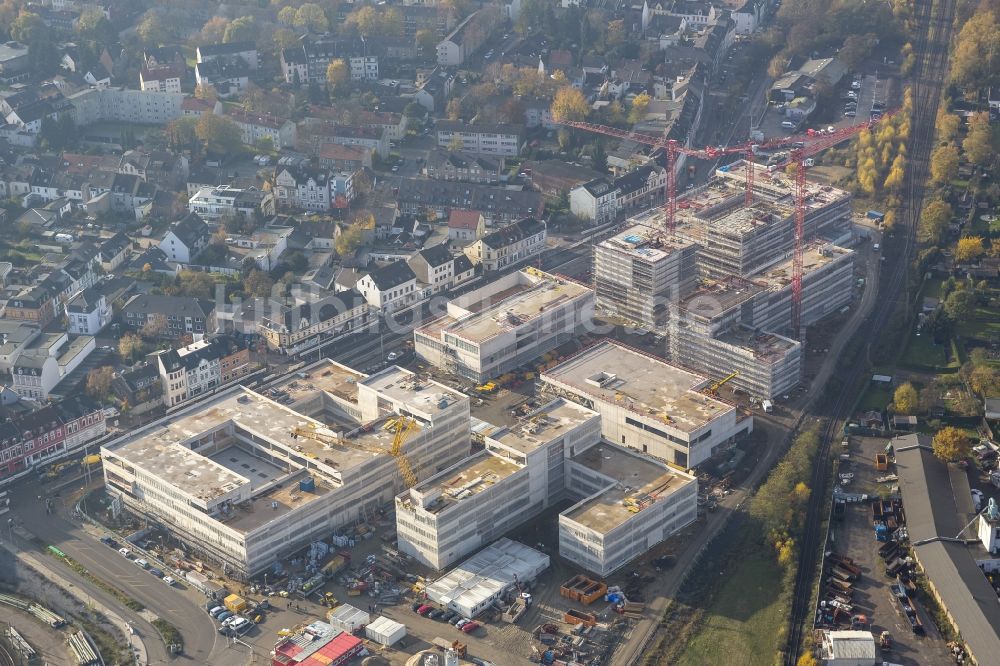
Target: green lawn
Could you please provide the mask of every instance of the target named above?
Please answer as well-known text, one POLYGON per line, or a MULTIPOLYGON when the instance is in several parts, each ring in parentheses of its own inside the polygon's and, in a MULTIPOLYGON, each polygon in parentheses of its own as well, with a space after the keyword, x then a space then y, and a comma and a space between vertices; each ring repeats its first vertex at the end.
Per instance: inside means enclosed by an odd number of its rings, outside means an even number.
POLYGON ((989 339, 994 336, 1000 337, 1000 321, 974 321, 965 322, 958 325, 955 331, 960 335, 966 337, 972 337, 982 339, 989 339))
POLYGON ((876 384, 872 383, 864 393, 856 409, 865 411, 876 410, 882 411, 893 399, 893 394, 891 390, 876 384))
POLYGON ((728 579, 719 590, 692 639, 675 663, 684 666, 702 666, 710 664, 733 666, 748 666, 752 664, 770 664, 779 649, 783 634, 782 628, 786 620, 786 610, 777 599, 781 587, 782 573, 771 551, 749 551, 737 565, 730 567, 726 572, 728 579))
POLYGON ((946 346, 934 344, 932 336, 925 334, 918 335, 914 332, 909 339, 906 350, 899 362, 904 365, 937 368, 944 368, 949 366, 946 356, 946 346))

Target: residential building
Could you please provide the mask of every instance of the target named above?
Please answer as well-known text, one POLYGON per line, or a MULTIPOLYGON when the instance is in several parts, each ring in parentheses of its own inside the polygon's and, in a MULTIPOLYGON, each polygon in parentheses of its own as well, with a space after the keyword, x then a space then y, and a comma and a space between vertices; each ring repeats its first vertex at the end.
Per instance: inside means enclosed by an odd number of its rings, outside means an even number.
POLYGON ((76 369, 96 347, 95 338, 87 335, 80 336, 70 340, 66 332, 43 334, 24 350, 14 362, 11 372, 13 390, 22 398, 33 400, 46 400, 50 398, 60 382, 76 369))
POLYGON ((195 68, 195 78, 198 86, 214 89, 219 98, 227 99, 245 93, 248 88, 251 69, 241 58, 232 59, 216 58, 206 62, 196 63, 195 68))
POLYGON ((525 218, 488 233, 464 248, 464 252, 474 264, 481 266, 484 272, 496 272, 529 260, 541 254, 546 249, 546 226, 544 222, 534 218, 525 218))
POLYGON ((709 380, 658 358, 606 340, 583 351, 540 374, 547 389, 591 408, 601 414, 602 436, 609 441, 647 453, 681 469, 693 468, 705 462, 721 447, 749 434, 753 428, 752 416, 699 390, 709 385, 709 380))
POLYGON ((356 287, 370 305, 385 314, 407 308, 417 303, 420 295, 417 290, 416 276, 406 262, 400 259, 372 271, 358 280, 356 287))
POLYGON ((330 173, 325 169, 307 166, 286 166, 276 168, 274 193, 276 204, 279 210, 291 208, 319 211, 327 211, 331 209, 332 199, 329 180, 330 173))
POLYGON ((319 165, 324 168, 337 172, 344 172, 353 173, 365 168, 372 169, 372 149, 360 146, 355 146, 332 143, 326 143, 321 146, 318 153, 319 165))
POLYGON ((410 178, 400 178, 396 198, 400 214, 427 215, 445 220, 453 209, 472 210, 482 214, 488 226, 501 226, 513 223, 524 218, 541 218, 544 213, 544 198, 540 193, 526 190, 514 190, 477 184, 410 178))
POLYGON ((485 184, 496 184, 500 182, 504 169, 504 163, 502 158, 498 160, 439 149, 430 152, 423 166, 423 173, 430 179, 456 181, 485 184))
POLYGON ((4 318, 0 318, 0 373, 9 374, 15 361, 27 347, 33 343, 41 334, 41 328, 32 322, 11 320, 4 318))
POLYGON ((455 287, 471 279, 475 274, 474 266, 468 258, 464 255, 455 256, 450 253, 447 242, 430 247, 424 248, 409 258, 407 262, 427 295, 439 293, 455 287))
POLYGON ((381 49, 373 48, 369 49, 368 44, 373 39, 342 39, 327 37, 312 38, 307 36, 301 40, 301 46, 295 46, 283 49, 280 54, 280 63, 285 83, 306 86, 312 83, 321 84, 326 83, 326 71, 330 62, 336 59, 343 59, 350 69, 352 80, 357 81, 363 80, 374 81, 379 79, 379 54, 381 49))
POLYGON ((160 249, 164 252, 169 260, 184 263, 189 263, 208 245, 210 234, 208 226, 197 212, 191 212, 178 222, 172 224, 158 245, 160 249))
POLYGON ((223 185, 219 187, 199 189, 189 200, 189 211, 209 221, 217 221, 223 218, 232 217, 252 218, 256 216, 269 216, 274 214, 274 196, 269 192, 261 192, 254 187, 243 189, 223 185))
POLYGON ((152 93, 139 90, 108 87, 110 88, 91 88, 68 96, 67 100, 72 104, 72 116, 78 128, 101 122, 122 122, 149 125, 163 125, 183 115, 181 106, 184 99, 184 94, 170 92, 152 93))
POLYGON ((269 315, 260 319, 257 325, 257 332, 271 350, 291 355, 332 348, 356 335, 371 334, 377 331, 379 326, 379 314, 356 289, 350 289, 326 296, 318 300, 290 306, 272 304, 269 315))
POLYGON ((383 159, 388 159, 390 148, 387 130, 368 127, 362 127, 339 125, 335 125, 324 138, 327 142, 347 146, 356 146, 372 150, 383 159))
POLYGON ((386 111, 376 111, 366 110, 361 113, 360 123, 365 126, 385 131, 390 141, 400 141, 405 138, 409 120, 408 117, 401 113, 386 111))
POLYGON ((157 355, 157 360, 163 393, 163 405, 172 408, 203 395, 244 377, 253 370, 247 345, 230 336, 224 335, 197 341, 183 347, 166 351, 157 355))
POLYGON ((318 539, 347 527, 387 504, 405 487, 399 461, 389 453, 395 435, 390 429, 397 419, 407 418, 406 469, 418 482, 457 462, 469 449, 469 398, 445 386, 393 366, 368 376, 327 360, 301 369, 308 382, 291 376, 286 383, 273 387, 284 405, 246 388, 236 387, 181 409, 147 426, 133 430, 101 448, 107 492, 122 499, 128 510, 158 523, 184 543, 196 557, 225 565, 231 577, 246 580, 318 539), (244 462, 255 468, 254 475, 247 474, 244 462))
POLYGON ((202 99, 195 97, 186 97, 183 101, 181 107, 183 116, 188 117, 194 117, 199 118, 206 114, 210 114, 214 112, 214 103, 209 100, 202 99))
POLYGON ((484 216, 476 211, 452 209, 448 217, 449 243, 462 247, 486 234, 484 216))
POLYGON ((101 266, 105 272, 110 273, 119 267, 124 261, 132 244, 130 239, 123 232, 119 232, 102 243, 99 248, 99 254, 101 266))
POLYGON ((460 121, 440 120, 435 125, 438 149, 452 150, 454 145, 461 144, 459 150, 466 153, 504 157, 517 157, 524 142, 524 127, 520 125, 498 124, 471 124, 460 121))
POLYGON ((184 69, 177 66, 162 66, 151 68, 144 68, 140 70, 140 90, 147 92, 181 93, 181 82, 184 76, 184 69))
POLYGON ((499 376, 531 361, 580 334, 593 316, 593 291, 583 285, 531 268, 502 276, 477 289, 452 299, 447 306, 447 313, 414 330, 414 347, 416 354, 430 363, 449 372, 477 382, 483 382, 499 376))
POLYGON ((16 413, 0 425, 0 477, 7 477, 29 469, 41 467, 51 460, 81 448, 86 443, 102 436, 107 432, 104 413, 99 405, 82 395, 66 398, 54 404, 46 405, 33 411, 16 413))
POLYGON ((166 339, 177 339, 187 335, 191 336, 209 334, 215 332, 215 304, 210 301, 203 301, 190 297, 144 294, 139 294, 130 298, 123 307, 120 316, 123 325, 134 330, 141 330, 150 337, 156 337, 166 339))
POLYGON ((226 110, 226 117, 235 122, 240 129, 242 142, 247 145, 256 147, 269 140, 273 149, 278 150, 294 148, 296 141, 296 126, 290 120, 269 115, 251 112, 240 109, 231 108, 226 110))
POLYGON ((80 292, 66 302, 65 307, 68 324, 67 330, 70 334, 95 336, 106 326, 111 322, 113 315, 112 308, 105 295, 92 286, 80 292))
POLYGON ((455 76, 443 67, 436 67, 428 73, 422 75, 419 71, 416 79, 417 89, 413 97, 414 101, 421 105, 430 113, 443 112, 454 88, 455 76))
POLYGON ((150 151, 128 150, 122 154, 118 167, 118 173, 136 176, 145 182, 150 182, 161 186, 165 189, 174 189, 180 187, 188 177, 189 173, 188 159, 184 156, 167 151, 150 151))
POLYGON ((238 57, 252 70, 258 69, 259 65, 258 51, 254 42, 232 42, 228 43, 203 45, 196 48, 196 63, 203 63, 211 62, 215 60, 231 60, 238 57))
POLYGON ((494 31, 501 19, 499 8, 491 6, 486 6, 472 13, 460 23, 436 46, 437 64, 444 67, 456 67, 461 65, 480 48, 494 31))
POLYGON ((633 170, 614 179, 618 211, 630 214, 662 204, 665 199, 666 191, 666 169, 651 163, 633 170))
POLYGON ((50 280, 45 280, 32 286, 15 286, 4 291, 1 298, 6 301, 3 311, 3 318, 9 320, 30 322, 44 328, 52 321, 56 314, 57 291, 54 284, 50 280))
POLYGON ((8 41, 0 45, 0 82, 8 85, 25 80, 29 77, 29 50, 27 46, 14 41, 8 41))
POLYGON ((569 194, 571 212, 579 218, 590 222, 595 225, 603 225, 615 220, 618 213, 617 189, 608 178, 602 176, 573 188, 569 194))

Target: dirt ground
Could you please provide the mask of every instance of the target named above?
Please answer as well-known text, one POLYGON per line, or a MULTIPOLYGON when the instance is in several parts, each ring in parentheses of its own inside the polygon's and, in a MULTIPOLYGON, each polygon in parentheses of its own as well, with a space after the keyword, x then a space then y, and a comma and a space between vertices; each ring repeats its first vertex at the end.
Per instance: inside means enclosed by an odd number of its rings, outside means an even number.
MULTIPOLYGON (((952 662, 948 649, 922 604, 915 603, 927 634, 923 637, 912 633, 908 622, 894 601, 889 586, 894 580, 884 575, 885 564, 877 552, 881 543, 876 541, 873 526, 871 504, 867 501, 847 502, 844 520, 831 522, 831 550, 852 558, 863 572, 856 584, 853 600, 854 612, 867 615, 871 623, 871 630, 877 637, 883 631, 889 631, 893 639, 893 650, 882 654, 882 660, 907 666, 918 665, 936 666, 952 662)), ((892 482, 877 482, 876 478, 885 474, 875 470, 873 461, 876 453, 884 450, 887 440, 883 438, 864 438, 851 436, 849 449, 852 462, 841 467, 837 473, 854 473, 849 485, 843 486, 844 492, 887 496, 894 490, 892 482)), ((839 443, 834 447, 837 455, 843 451, 839 443)))

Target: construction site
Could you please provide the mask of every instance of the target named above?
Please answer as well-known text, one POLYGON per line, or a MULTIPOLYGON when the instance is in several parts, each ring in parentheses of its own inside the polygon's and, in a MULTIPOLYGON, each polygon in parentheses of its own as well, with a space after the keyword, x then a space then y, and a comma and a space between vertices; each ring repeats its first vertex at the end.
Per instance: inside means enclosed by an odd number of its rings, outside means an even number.
POLYGON ((714 377, 732 376, 732 385, 762 400, 774 398, 794 388, 800 382, 802 350, 799 342, 804 328, 841 309, 853 299, 854 252, 837 244, 852 242, 850 193, 805 181, 801 194, 801 229, 797 229, 796 183, 777 171, 754 164, 755 178, 747 179, 745 161, 722 167, 708 183, 677 198, 673 237, 667 232, 669 211, 654 209, 627 221, 623 232, 598 244, 595 251, 595 305, 599 311, 657 331, 667 339, 666 354, 670 361, 714 377), (753 187, 750 198, 745 187, 753 187))

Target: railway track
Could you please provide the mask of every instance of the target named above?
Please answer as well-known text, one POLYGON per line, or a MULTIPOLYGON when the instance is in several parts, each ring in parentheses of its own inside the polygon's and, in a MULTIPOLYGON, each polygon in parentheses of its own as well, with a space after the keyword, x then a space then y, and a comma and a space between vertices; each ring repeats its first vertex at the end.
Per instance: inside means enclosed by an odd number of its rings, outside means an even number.
POLYGON ((15 656, 12 650, 2 643, 0 643, 0 666, 16 666, 15 656))
MULTIPOLYGON (((906 286, 911 256, 916 243, 916 231, 923 201, 924 187, 928 174, 930 153, 933 147, 936 113, 945 76, 956 0, 917 0, 915 10, 920 33, 915 50, 920 56, 912 78, 913 114, 911 123, 910 160, 901 218, 905 225, 889 275, 880 282, 879 302, 888 304, 873 313, 856 334, 870 341, 878 339, 901 299, 909 300, 906 286)), ((804 632, 813 627, 814 615, 812 585, 822 533, 820 527, 830 470, 826 465, 832 440, 837 436, 838 427, 848 416, 859 384, 868 367, 860 362, 838 376, 842 387, 827 414, 821 446, 811 480, 813 489, 807 510, 806 529, 801 542, 798 571, 793 594, 789 634, 783 662, 788 666, 794 666, 799 656, 804 632)))

